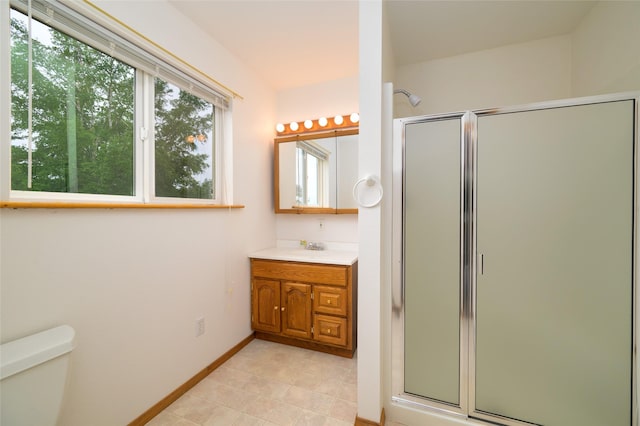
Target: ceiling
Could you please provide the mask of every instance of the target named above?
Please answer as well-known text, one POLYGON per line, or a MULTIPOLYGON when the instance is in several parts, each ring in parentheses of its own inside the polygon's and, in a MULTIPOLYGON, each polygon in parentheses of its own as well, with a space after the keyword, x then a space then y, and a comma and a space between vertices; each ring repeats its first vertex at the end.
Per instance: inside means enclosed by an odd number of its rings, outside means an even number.
POLYGON ((358 75, 358 2, 349 0, 168 0, 180 11, 255 71, 276 90, 296 87, 358 75))
MULTIPOLYGON (((203 29, 251 68, 276 90, 281 90, 353 76, 358 73, 358 2, 354 0, 168 0, 182 13, 203 29)), ((387 0, 386 5, 392 44, 396 65, 403 65, 569 33, 579 24, 596 2, 576 0, 533 1, 387 0)))

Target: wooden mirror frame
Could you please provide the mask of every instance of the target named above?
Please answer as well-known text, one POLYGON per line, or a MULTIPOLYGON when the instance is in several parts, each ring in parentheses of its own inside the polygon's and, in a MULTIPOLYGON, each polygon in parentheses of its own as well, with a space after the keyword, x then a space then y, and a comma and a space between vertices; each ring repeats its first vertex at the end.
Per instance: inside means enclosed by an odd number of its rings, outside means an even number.
MULTIPOLYGON (((274 139, 274 201, 275 213, 288 214, 358 214, 358 208, 337 208, 340 206, 332 207, 303 207, 287 209, 280 208, 280 192, 279 188, 280 178, 279 155, 279 147, 280 143, 291 142, 302 140, 310 140, 351 135, 355 135, 359 134, 359 127, 353 128, 339 129, 321 132, 278 137, 274 139)), ((340 177, 336 176, 336 182, 340 177)))

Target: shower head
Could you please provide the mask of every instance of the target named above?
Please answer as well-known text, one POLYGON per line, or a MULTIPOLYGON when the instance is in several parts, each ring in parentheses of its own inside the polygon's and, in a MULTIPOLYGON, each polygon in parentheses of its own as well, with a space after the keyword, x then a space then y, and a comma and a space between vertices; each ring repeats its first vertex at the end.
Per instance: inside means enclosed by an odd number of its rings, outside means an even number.
POLYGON ((402 93, 408 97, 410 104, 414 107, 415 107, 421 102, 421 98, 419 96, 412 94, 406 90, 402 89, 394 89, 394 94, 402 93))

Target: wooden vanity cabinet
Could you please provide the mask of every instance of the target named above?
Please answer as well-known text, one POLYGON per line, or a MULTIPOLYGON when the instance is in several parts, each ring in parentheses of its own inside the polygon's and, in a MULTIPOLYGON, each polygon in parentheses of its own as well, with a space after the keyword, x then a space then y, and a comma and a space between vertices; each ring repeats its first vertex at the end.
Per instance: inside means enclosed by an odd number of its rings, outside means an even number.
POLYGON ((252 326, 258 338, 289 344, 348 357, 352 357, 357 345, 356 331, 357 265, 345 265, 321 264, 258 259, 251 259, 252 326))

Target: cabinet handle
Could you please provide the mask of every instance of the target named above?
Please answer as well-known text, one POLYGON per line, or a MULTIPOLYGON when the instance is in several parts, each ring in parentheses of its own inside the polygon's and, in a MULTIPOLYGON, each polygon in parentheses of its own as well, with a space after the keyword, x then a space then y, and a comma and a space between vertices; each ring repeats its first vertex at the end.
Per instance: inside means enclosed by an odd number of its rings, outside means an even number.
POLYGON ((327 334, 331 334, 331 329, 327 329, 327 334))
POLYGON ((274 310, 278 310, 278 306, 274 306, 274 310))
POLYGON ((327 301, 327 304, 331 305, 329 304, 331 304, 331 300, 329 298, 327 301))
POLYGON ((282 306, 281 311, 285 311, 285 307, 283 307, 282 306))

